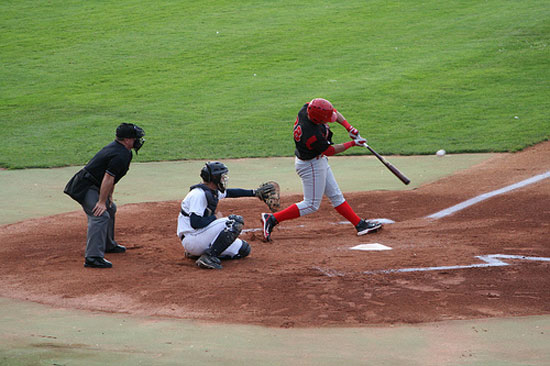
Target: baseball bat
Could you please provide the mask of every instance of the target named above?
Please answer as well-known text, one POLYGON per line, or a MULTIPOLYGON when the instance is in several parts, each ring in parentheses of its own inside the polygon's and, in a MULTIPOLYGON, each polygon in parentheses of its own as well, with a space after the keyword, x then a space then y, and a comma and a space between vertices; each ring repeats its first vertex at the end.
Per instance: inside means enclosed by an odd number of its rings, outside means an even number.
POLYGON ((363 144, 364 148, 365 147, 381 161, 390 171, 406 185, 410 184, 410 180, 393 165, 387 161, 385 159, 366 143, 363 144))

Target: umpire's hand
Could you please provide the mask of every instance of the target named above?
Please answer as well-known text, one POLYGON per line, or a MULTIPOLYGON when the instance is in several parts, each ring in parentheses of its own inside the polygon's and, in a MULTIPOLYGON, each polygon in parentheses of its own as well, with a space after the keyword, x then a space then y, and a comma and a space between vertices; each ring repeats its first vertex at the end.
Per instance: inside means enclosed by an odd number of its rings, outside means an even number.
POLYGON ((92 211, 95 217, 96 216, 101 216, 107 209, 106 203, 102 202, 104 203, 98 201, 92 211))

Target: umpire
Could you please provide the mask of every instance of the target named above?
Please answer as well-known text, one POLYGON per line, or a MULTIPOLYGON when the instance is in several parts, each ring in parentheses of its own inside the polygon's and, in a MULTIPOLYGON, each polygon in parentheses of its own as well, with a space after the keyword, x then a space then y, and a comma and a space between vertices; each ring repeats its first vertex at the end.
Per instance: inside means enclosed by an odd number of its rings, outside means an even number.
POLYGON ((112 263, 104 258, 104 253, 124 253, 127 249, 114 240, 114 231, 116 206, 112 199, 112 195, 115 185, 128 171, 133 156, 131 151, 133 147, 137 154, 144 142, 144 130, 138 126, 130 123, 121 123, 116 130, 116 139, 104 147, 90 160, 86 166, 74 175, 65 187, 64 192, 81 204, 88 219, 87 240, 84 266, 96 268, 112 268, 112 263))

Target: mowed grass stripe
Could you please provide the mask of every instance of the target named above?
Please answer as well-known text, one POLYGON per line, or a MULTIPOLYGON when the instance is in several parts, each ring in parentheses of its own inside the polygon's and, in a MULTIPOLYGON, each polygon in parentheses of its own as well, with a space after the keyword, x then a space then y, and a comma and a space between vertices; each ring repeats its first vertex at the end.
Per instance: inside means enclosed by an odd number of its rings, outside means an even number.
MULTIPOLYGON (((134 121, 146 129, 148 142, 138 157, 139 161, 285 156, 292 156, 291 130, 297 110, 312 97, 328 97, 381 154, 431 154, 443 147, 449 152, 515 151, 550 137, 548 121, 550 61, 548 43, 550 9, 544 1, 519 2, 502 0, 449 2, 429 1, 348 1, 341 3, 322 1, 247 1, 238 3, 226 1, 146 3, 124 0, 113 3, 97 1, 51 1, 47 3, 6 1, 0 4, 0 135, 0 166, 11 168, 80 165, 112 138, 115 127, 121 122, 134 121)), ((344 130, 334 125, 336 143, 348 140, 344 130)), ((346 154, 366 154, 365 149, 351 149, 346 154)))

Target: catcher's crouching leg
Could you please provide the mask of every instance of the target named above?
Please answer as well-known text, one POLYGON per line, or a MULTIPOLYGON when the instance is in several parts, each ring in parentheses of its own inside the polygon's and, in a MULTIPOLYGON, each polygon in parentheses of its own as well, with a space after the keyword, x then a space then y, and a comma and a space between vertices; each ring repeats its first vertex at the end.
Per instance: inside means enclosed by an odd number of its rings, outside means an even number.
POLYGON ((226 223, 224 230, 220 232, 218 236, 207 250, 199 258, 196 262, 197 265, 202 268, 215 269, 221 269, 222 267, 219 256, 237 239, 241 232, 244 225, 244 219, 238 215, 230 215, 226 223))
POLYGON ((251 247, 249 243, 241 239, 242 240, 242 244, 237 254, 233 255, 234 256, 225 255, 220 258, 222 259, 240 259, 245 257, 249 255, 251 251, 251 247))

